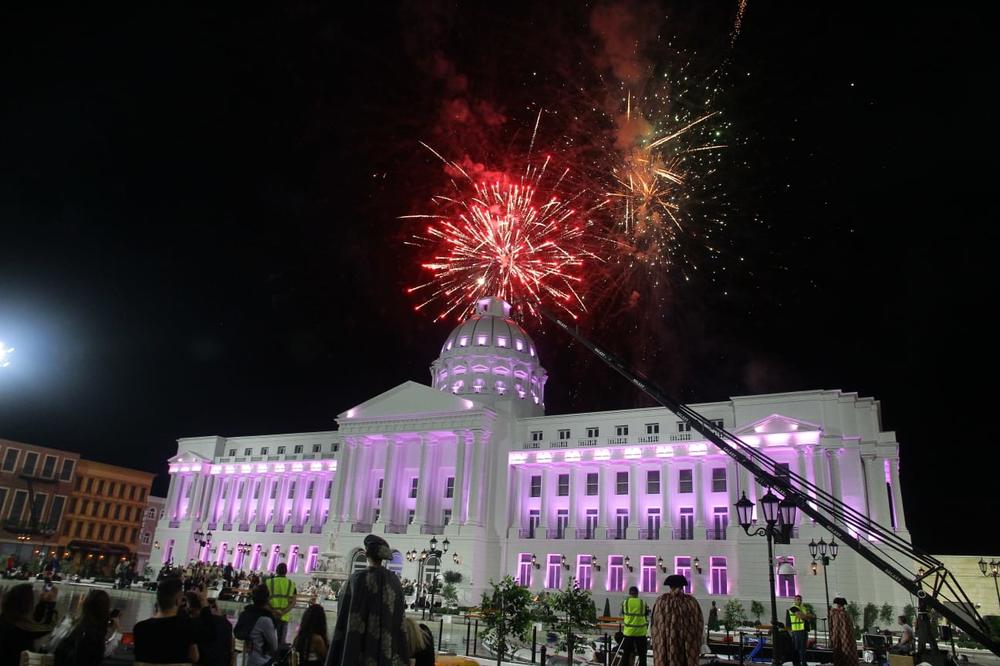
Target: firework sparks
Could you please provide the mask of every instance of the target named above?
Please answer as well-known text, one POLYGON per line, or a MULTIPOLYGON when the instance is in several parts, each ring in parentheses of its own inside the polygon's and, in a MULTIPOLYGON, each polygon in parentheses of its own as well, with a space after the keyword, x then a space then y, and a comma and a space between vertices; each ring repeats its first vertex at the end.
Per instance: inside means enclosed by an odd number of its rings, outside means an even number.
POLYGON ((411 293, 426 294, 415 310, 436 304, 440 307, 437 319, 464 315, 472 303, 484 296, 496 296, 522 305, 534 315, 542 303, 551 303, 575 317, 585 309, 580 292, 585 261, 598 261, 597 255, 586 249, 592 223, 573 206, 581 200, 580 193, 563 200, 558 191, 569 169, 565 170, 551 187, 543 186, 550 159, 546 159, 540 167, 528 166, 521 178, 512 179, 499 175, 487 182, 476 182, 458 163, 445 161, 461 178, 452 196, 438 195, 432 200, 444 209, 443 214, 403 216, 410 218, 429 218, 433 221, 422 234, 415 235, 411 244, 432 248, 433 257, 421 266, 432 275, 426 282, 407 289, 411 293))

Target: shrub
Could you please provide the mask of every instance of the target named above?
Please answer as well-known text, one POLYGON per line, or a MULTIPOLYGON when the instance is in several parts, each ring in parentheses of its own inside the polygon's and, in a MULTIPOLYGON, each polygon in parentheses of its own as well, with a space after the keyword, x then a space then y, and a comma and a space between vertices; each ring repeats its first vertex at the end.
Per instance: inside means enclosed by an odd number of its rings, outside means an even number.
POLYGON ((861 610, 855 601, 850 601, 846 607, 846 611, 852 622, 856 639, 860 637, 861 633, 859 625, 859 621, 861 617, 861 610))
POLYGON ((456 584, 461 583, 463 577, 460 572, 454 571, 449 570, 444 572, 443 576, 445 583, 456 584))
POLYGON ((916 615, 916 608, 911 604, 906 604, 903 609, 902 614, 906 619, 908 625, 912 626, 914 622, 916 615))
POLYGON ((895 619, 894 614, 894 609, 889 603, 884 603, 879 610, 879 619, 882 623, 884 628, 891 627, 894 623, 895 619))
POLYGON ((738 600, 734 599, 728 602, 724 608, 723 618, 723 622, 727 631, 731 631, 747 623, 747 618, 745 610, 741 603, 738 600))
POLYGON ((866 631, 873 627, 879 615, 879 608, 873 603, 869 602, 864 606, 863 613, 863 621, 862 628, 866 631))
POLYGON ((762 603, 755 600, 751 601, 750 612, 755 618, 756 625, 760 626, 760 618, 765 613, 765 609, 762 603))

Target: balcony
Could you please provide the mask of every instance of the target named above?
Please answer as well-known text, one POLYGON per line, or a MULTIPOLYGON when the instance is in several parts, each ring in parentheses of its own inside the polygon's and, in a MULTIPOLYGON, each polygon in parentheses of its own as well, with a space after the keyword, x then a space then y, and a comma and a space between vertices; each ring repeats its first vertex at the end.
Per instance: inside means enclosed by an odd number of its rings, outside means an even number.
POLYGON ((371 532, 372 523, 356 522, 351 525, 351 532, 356 533, 367 533, 371 532))
POLYGON ((282 524, 277 524, 273 525, 272 530, 275 533, 284 533, 285 531, 285 526, 282 524))
POLYGON ((522 449, 538 449, 541 442, 533 441, 531 442, 526 442, 522 443, 522 449))
POLYGON ((624 528, 620 529, 616 528, 608 528, 606 534, 606 538, 609 540, 622 540, 626 539, 626 529, 624 528))
POLYGON ((598 442, 598 438, 583 438, 578 440, 578 446, 583 447, 590 447, 597 446, 598 442))
POLYGON ((660 528, 647 529, 649 528, 640 528, 639 533, 639 540, 658 540, 660 537, 660 528))
POLYGON ((534 539, 536 530, 533 528, 518 528, 518 538, 525 539, 534 539))
POLYGON ((222 527, 223 531, 232 531, 233 524, 230 522, 224 522, 222 527))
POLYGON ((693 438, 690 432, 686 433, 680 433, 670 434, 669 441, 673 442, 682 441, 689 441, 693 438))
POLYGON ((673 529, 672 532, 672 540, 694 540, 694 529, 673 529))
POLYGON ((565 528, 546 528, 546 539, 565 539, 565 528))
POLYGON ((314 525, 316 524, 312 525, 310 529, 310 533, 314 534, 318 534, 322 533, 322 530, 323 526, 321 525, 314 525))
POLYGON ((257 524, 256 527, 256 531, 259 532, 266 532, 267 528, 266 524, 257 524))
POLYGON ((576 528, 576 539, 595 539, 596 528, 576 528))
POLYGON ((407 525, 403 524, 387 524, 385 528, 385 532, 391 534, 406 534, 407 530, 407 525))
POLYGON ((558 440, 556 441, 549 441, 549 448, 568 448, 568 440, 558 440))
POLYGON ((628 439, 627 436, 615 436, 613 437, 608 437, 608 445, 622 445, 626 444, 628 439))
POLYGON ((293 525, 291 528, 291 533, 301 534, 304 530, 304 526, 300 525, 293 525))
POLYGON ((722 529, 710 529, 706 530, 706 539, 713 541, 720 541, 726 539, 726 531, 728 531, 724 528, 722 529))
POLYGON ((659 434, 649 434, 645 435, 638 436, 638 443, 659 443, 660 439, 659 434))
POLYGON ((424 524, 426 525, 421 525, 420 533, 423 535, 439 535, 443 534, 444 530, 444 525, 428 525, 424 524))

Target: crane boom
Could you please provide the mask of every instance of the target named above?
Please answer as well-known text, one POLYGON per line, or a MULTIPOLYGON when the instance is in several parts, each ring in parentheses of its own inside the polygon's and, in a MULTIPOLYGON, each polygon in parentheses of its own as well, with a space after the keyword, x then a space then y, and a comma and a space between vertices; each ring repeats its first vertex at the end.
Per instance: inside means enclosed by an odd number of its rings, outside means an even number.
POLYGON ((1000 642, 991 636, 989 627, 949 570, 937 559, 919 549, 893 531, 882 526, 796 473, 779 469, 774 460, 680 402, 674 400, 655 384, 639 373, 628 368, 620 359, 583 336, 577 327, 571 327, 549 311, 540 308, 541 313, 651 398, 676 415, 754 476, 761 485, 770 487, 794 502, 799 509, 890 578, 995 654, 1000 656, 1000 642), (920 568, 924 572, 915 576, 907 570, 907 566, 920 568))

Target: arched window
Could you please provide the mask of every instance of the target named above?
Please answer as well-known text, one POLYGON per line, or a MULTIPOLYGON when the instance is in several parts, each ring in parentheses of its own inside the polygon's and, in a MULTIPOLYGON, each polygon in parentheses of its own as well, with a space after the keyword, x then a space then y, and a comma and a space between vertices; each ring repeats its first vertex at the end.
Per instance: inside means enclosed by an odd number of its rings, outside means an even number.
POLYGON ((435 580, 440 568, 440 560, 435 556, 429 556, 425 562, 424 573, 424 582, 428 584, 432 583, 435 580))
POLYGON ((351 573, 353 573, 367 569, 368 565, 366 555, 362 550, 358 550, 352 558, 351 563, 351 573))
POLYGON ((399 551, 393 550, 391 559, 387 565, 387 568, 401 578, 402 577, 403 561, 403 556, 399 551))

